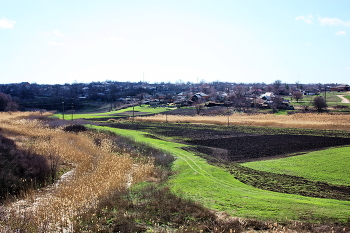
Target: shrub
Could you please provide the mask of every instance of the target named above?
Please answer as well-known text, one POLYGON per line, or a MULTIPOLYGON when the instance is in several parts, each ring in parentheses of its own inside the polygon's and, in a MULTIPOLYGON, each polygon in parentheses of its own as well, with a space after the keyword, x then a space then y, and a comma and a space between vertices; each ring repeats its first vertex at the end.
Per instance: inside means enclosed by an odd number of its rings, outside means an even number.
POLYGON ((214 212, 207 209, 201 205, 192 201, 177 196, 171 193, 168 187, 160 188, 154 185, 147 185, 147 186, 126 192, 117 193, 111 198, 102 200, 97 209, 88 211, 78 216, 73 229, 77 232, 94 232, 98 231, 107 232, 148 232, 147 228, 157 230, 156 232, 169 232, 164 229, 176 229, 180 232, 242 232, 242 227, 238 219, 228 219, 225 221, 218 219, 214 212))
POLYGON ((34 188, 40 187, 48 182, 50 178, 56 174, 58 168, 53 169, 51 168, 48 160, 43 156, 27 151, 18 149, 13 140, 4 137, 0 135, 0 203, 10 196, 15 196, 34 188))
POLYGON ((11 96, 0 92, 0 111, 16 111, 18 110, 18 106, 16 102, 13 100, 11 96))
POLYGON ((335 105, 334 108, 337 109, 349 109, 349 106, 343 105, 335 105))
POLYGON ((69 132, 73 132, 77 133, 87 131, 87 128, 83 125, 78 124, 74 124, 72 125, 68 125, 63 128, 64 131, 69 132))
POLYGON ((318 112, 322 112, 325 111, 328 106, 325 99, 321 96, 318 96, 317 98, 316 96, 312 102, 313 106, 315 107, 318 112))

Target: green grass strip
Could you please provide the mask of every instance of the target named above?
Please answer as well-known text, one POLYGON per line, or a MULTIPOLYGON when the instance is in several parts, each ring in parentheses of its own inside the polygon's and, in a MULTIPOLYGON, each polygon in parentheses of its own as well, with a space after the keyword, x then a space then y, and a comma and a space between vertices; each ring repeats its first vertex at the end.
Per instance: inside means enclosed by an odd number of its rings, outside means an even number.
POLYGON ((327 199, 313 198, 261 190, 244 184, 235 179, 230 173, 220 168, 210 165, 203 159, 193 154, 182 149, 185 144, 174 143, 146 137, 144 132, 118 129, 109 127, 95 126, 90 125, 89 127, 94 129, 111 131, 119 135, 133 138, 135 141, 145 143, 151 146, 168 152, 177 157, 172 167, 176 174, 167 182, 173 192, 184 197, 201 203, 208 208, 220 211, 224 211, 233 216, 263 220, 275 220, 280 221, 297 220, 301 220, 317 222, 335 222, 348 223, 350 214, 350 202, 327 199))
MULTIPOLYGON (((65 119, 68 120, 75 119, 86 119, 103 118, 107 118, 118 117, 118 113, 119 115, 124 117, 127 116, 131 117, 133 116, 132 111, 135 111, 135 116, 139 115, 138 112, 140 112, 145 113, 141 115, 143 115, 158 114, 169 110, 169 108, 162 108, 160 107, 154 108, 147 106, 135 106, 134 109, 131 107, 115 111, 106 112, 102 113, 89 113, 75 114, 67 113, 65 115, 65 119)), ((61 119, 63 118, 63 114, 55 114, 52 116, 61 119)))
POLYGON ((350 185, 350 147, 343 147, 339 148, 335 148, 312 152, 302 155, 295 156, 273 160, 269 160, 244 163, 242 165, 253 169, 281 174, 284 174, 302 177, 315 181, 321 181, 337 185, 350 185))

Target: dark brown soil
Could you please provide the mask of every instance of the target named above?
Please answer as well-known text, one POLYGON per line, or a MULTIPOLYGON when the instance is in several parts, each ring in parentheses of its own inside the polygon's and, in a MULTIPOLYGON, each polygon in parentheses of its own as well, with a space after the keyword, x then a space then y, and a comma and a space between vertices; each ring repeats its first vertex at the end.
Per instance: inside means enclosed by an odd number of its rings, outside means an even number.
MULTIPOLYGON (((200 111, 200 115, 204 116, 217 115, 225 114, 227 111, 228 110, 227 107, 215 106, 214 107, 210 107, 201 109, 200 111)), ((180 108, 173 110, 168 111, 167 114, 170 115, 191 115, 193 116, 198 115, 197 112, 197 110, 193 107, 191 108, 180 108)))
POLYGON ((284 193, 295 194, 312 197, 322 198, 326 198, 349 201, 350 199, 350 186, 334 185, 323 182, 312 181, 301 177, 294 176, 283 174, 279 174, 255 170, 247 167, 242 166, 236 163, 232 163, 226 166, 226 169, 239 180, 244 183, 261 189, 284 193))
POLYGON ((277 156, 299 152, 317 150, 329 147, 341 146, 350 144, 350 138, 327 137, 303 135, 291 135, 286 134, 282 135, 268 135, 246 136, 214 139, 194 140, 189 140, 185 142, 200 146, 197 151, 210 155, 214 155, 219 153, 217 148, 223 149, 221 155, 222 159, 229 161, 239 162, 255 160, 266 157, 277 156), (223 152, 227 151, 226 154, 223 152))

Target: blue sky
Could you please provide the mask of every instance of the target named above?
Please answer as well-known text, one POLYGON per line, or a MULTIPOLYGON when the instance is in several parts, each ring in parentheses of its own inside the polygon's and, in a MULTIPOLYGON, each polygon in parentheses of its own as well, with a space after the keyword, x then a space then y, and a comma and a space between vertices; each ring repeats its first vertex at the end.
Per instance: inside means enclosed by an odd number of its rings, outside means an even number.
POLYGON ((23 82, 46 84, 54 84, 111 80, 118 81, 177 82, 217 81, 240 82, 260 82, 271 83, 278 79, 288 83, 349 83, 350 73, 350 1, 344 0, 171 0, 46 0, 0 0, 0 84, 23 82))

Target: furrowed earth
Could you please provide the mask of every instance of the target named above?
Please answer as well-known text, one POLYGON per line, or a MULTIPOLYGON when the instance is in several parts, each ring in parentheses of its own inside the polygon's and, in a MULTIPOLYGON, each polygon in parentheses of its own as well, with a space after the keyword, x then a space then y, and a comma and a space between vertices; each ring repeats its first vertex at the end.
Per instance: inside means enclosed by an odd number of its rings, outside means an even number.
POLYGON ((278 156, 304 151, 308 151, 337 146, 348 145, 350 144, 350 138, 323 137, 319 136, 299 135, 285 135, 276 135, 240 136, 216 139, 192 140, 187 140, 186 142, 198 146, 197 148, 199 152, 214 156, 220 156, 220 159, 235 162, 242 162, 260 159, 273 156, 278 156), (218 148, 220 149, 221 153, 218 154, 218 148))

